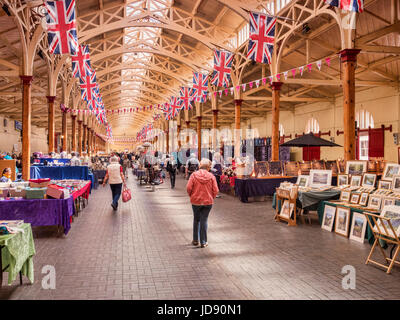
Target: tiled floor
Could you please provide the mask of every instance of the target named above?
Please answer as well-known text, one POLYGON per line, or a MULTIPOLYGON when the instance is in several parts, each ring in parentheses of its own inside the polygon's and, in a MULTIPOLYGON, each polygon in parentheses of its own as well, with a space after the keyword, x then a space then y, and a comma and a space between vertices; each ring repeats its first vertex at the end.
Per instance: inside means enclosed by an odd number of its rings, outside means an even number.
POLYGON ((35 230, 35 242, 37 253, 34 259, 35 267, 35 284, 19 286, 17 280, 13 286, 4 285, 0 292, 0 299, 390 299, 400 299, 400 268, 395 268, 390 276, 376 267, 363 264, 371 245, 356 243, 338 235, 321 230, 316 220, 312 225, 288 227, 283 223, 274 222, 270 201, 244 204, 237 199, 227 195, 217 199, 209 219, 209 247, 204 249, 196 248, 190 245, 192 232, 192 212, 185 190, 185 181, 179 176, 176 189, 170 190, 168 181, 153 192, 143 186, 138 186, 136 179, 130 175, 129 183, 133 193, 133 201, 123 204, 116 214, 110 206, 110 190, 101 188, 93 193, 88 207, 75 221, 69 234, 65 237, 56 237, 51 230, 35 230), (56 290, 42 290, 42 268, 46 265, 56 266, 56 290), (343 290, 341 268, 347 264, 356 268, 356 290, 343 290))

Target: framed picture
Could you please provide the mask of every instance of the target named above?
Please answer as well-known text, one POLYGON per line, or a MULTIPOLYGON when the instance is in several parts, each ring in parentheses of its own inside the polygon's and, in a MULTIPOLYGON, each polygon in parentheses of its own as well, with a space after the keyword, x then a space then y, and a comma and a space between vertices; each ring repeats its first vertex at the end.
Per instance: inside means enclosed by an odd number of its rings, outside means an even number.
POLYGON ((314 160, 312 163, 312 169, 317 170, 326 170, 325 161, 323 160, 314 160))
POLYGON ((359 204, 363 206, 366 206, 368 201, 369 193, 367 192, 363 192, 360 197, 359 204))
POLYGON ((325 205, 323 219, 322 223, 321 228, 330 232, 332 232, 334 221, 335 220, 336 208, 335 206, 325 205))
POLYGON ((362 243, 364 243, 367 224, 366 216, 360 213, 354 212, 351 226, 350 235, 349 239, 362 243))
POLYGON ((368 207, 374 209, 379 210, 381 206, 381 202, 382 200, 381 196, 371 195, 369 198, 368 207))
POLYGON ((382 180, 388 180, 392 181, 395 175, 399 175, 400 173, 400 166, 399 164, 391 163, 386 163, 386 165, 382 176, 382 180))
POLYGON ((391 188, 391 182, 389 181, 380 180, 378 184, 378 189, 390 190, 391 188))
POLYGON ((305 187, 308 186, 309 182, 309 176, 303 175, 299 175, 301 176, 298 176, 296 184, 301 187, 305 187))
POLYGON ((309 186, 312 187, 331 186, 332 176, 332 171, 330 170, 310 170, 310 175, 309 186))
POLYGON ((355 193, 351 195, 350 203, 354 204, 358 204, 360 199, 360 195, 359 193, 355 193))
POLYGON ((340 201, 343 201, 348 202, 350 200, 350 196, 351 192, 346 190, 343 190, 342 192, 341 190, 340 201))
POLYGON ((360 187, 361 185, 362 180, 362 176, 360 175, 352 175, 351 178, 350 186, 355 187, 360 187))
POLYGON ((395 175, 393 178, 392 185, 391 185, 393 192, 400 193, 400 175, 395 175))
POLYGON ((301 174, 304 175, 309 175, 310 173, 311 167, 311 163, 310 161, 306 161, 304 162, 300 162, 299 165, 299 169, 301 170, 301 174))
POLYGON ((367 161, 346 161, 346 174, 355 175, 361 175, 367 171, 367 161))
POLYGON ((329 160, 325 162, 325 169, 328 170, 332 170, 333 175, 337 175, 339 172, 339 170, 338 165, 336 160, 329 160))
POLYGON ((375 187, 376 180, 378 175, 370 173, 366 173, 363 175, 362 182, 362 187, 373 188, 375 187))
POLYGON ((285 163, 285 175, 288 176, 297 176, 299 171, 298 163, 295 161, 291 162, 289 162, 285 163))
POLYGON ((285 200, 281 208, 280 215, 282 217, 287 219, 291 219, 290 218, 293 212, 294 208, 294 204, 289 202, 289 200, 285 200))
POLYGON ((349 176, 346 174, 338 174, 337 181, 337 186, 349 185, 349 176))
MULTIPOLYGON (((386 206, 382 211, 380 215, 382 217, 389 218, 392 226, 397 237, 399 235, 400 231, 400 206, 386 206)), ((391 230, 388 223, 385 220, 385 226, 389 234, 390 235, 395 236, 391 230)), ((384 232, 384 229, 380 220, 378 221, 378 225, 380 228, 381 232, 384 232)))
POLYGON ((378 165, 377 161, 373 160, 369 160, 367 164, 367 171, 370 172, 377 172, 378 170, 378 165))
POLYGON ((254 169, 256 178, 268 177, 268 162, 261 161, 259 162, 255 162, 255 164, 254 169))
POLYGON ((349 231, 349 223, 351 210, 349 209, 351 208, 337 207, 336 214, 335 232, 343 236, 348 237, 349 231))
POLYGON ((269 174, 272 176, 278 176, 282 175, 283 171, 282 169, 282 165, 281 161, 270 161, 268 164, 269 170, 269 174))
POLYGON ((346 171, 346 161, 344 160, 337 160, 338 170, 339 168, 339 173, 345 173, 346 171))
POLYGON ((393 206, 395 205, 395 201, 397 201, 393 198, 383 198, 381 206, 382 209, 387 206, 393 206))

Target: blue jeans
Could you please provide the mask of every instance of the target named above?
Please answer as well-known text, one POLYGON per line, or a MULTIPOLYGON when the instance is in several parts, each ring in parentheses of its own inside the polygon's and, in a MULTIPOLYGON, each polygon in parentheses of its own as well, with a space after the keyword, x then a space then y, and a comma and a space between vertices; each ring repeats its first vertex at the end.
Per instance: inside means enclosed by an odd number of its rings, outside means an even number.
POLYGON ((193 213, 194 213, 193 232, 193 241, 199 241, 199 237, 200 239, 200 243, 204 245, 207 241, 207 239, 208 217, 212 207, 212 205, 201 205, 203 206, 192 205, 193 213))
POLYGON ((114 206, 118 207, 118 202, 121 195, 122 189, 122 183, 118 184, 110 184, 110 186, 112 193, 112 197, 113 201, 111 202, 115 205, 114 206))

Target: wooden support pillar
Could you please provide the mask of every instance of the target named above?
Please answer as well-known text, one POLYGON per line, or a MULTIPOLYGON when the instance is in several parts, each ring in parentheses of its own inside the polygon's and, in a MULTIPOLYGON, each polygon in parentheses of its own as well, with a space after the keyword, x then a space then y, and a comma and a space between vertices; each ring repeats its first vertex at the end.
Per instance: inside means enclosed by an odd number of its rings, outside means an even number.
POLYGON ((235 104, 235 128, 234 143, 235 141, 234 148, 234 154, 235 158, 241 156, 241 149, 240 151, 241 145, 241 109, 242 101, 244 101, 240 99, 236 99, 234 100, 235 104))
POLYGON ((218 110, 212 110, 213 112, 212 131, 212 147, 215 153, 217 150, 217 128, 218 114, 218 110))
POLYGON ((68 136, 67 125, 67 114, 66 112, 62 112, 62 134, 63 138, 62 145, 62 151, 67 151, 67 141, 68 136))
POLYGON ((78 150, 76 150, 79 154, 81 153, 83 148, 82 147, 82 138, 83 122, 82 120, 78 120, 78 150))
POLYGON ((186 129, 188 130, 186 137, 186 144, 189 145, 190 137, 189 131, 190 127, 190 121, 185 121, 186 125, 186 129))
POLYGON ((83 133, 82 144, 82 148, 80 152, 85 152, 88 150, 86 149, 87 143, 87 124, 85 123, 83 123, 83 133))
POLYGON ((55 115, 54 104, 56 97, 54 96, 47 96, 48 106, 48 153, 55 152, 55 115))
POLYGON ((177 131, 178 147, 178 151, 182 150, 181 149, 181 141, 180 137, 181 129, 181 124, 182 123, 178 122, 177 127, 177 131))
POLYGON ((166 124, 166 152, 168 155, 170 151, 169 150, 169 122, 167 119, 166 124))
POLYGON ((71 115, 72 129, 72 150, 70 151, 74 151, 78 150, 76 148, 76 115, 71 115))
POLYGON ((343 99, 344 135, 344 160, 356 160, 356 149, 355 126, 355 71, 357 60, 357 56, 361 51, 358 49, 345 49, 340 52, 343 74, 343 99))
POLYGON ((198 159, 200 162, 201 158, 202 142, 202 116, 197 116, 197 129, 198 147, 198 159))
POLYGON ((272 94, 272 128, 271 151, 271 161, 279 161, 279 123, 280 101, 280 91, 283 83, 279 82, 274 82, 271 84, 272 94))
POLYGON ((30 155, 31 153, 30 149, 31 127, 31 111, 32 106, 31 101, 31 86, 33 78, 32 76, 20 76, 22 83, 22 179, 26 181, 30 180, 30 155))

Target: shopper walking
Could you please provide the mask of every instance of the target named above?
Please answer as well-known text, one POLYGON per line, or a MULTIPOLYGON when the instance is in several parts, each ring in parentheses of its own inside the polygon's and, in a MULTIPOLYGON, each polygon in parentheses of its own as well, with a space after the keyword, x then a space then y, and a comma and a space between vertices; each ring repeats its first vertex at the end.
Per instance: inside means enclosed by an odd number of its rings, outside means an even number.
POLYGON ((199 161, 194 153, 192 153, 186 163, 186 178, 189 179, 192 173, 198 170, 200 165, 199 161))
MULTIPOLYGON (((222 164, 222 157, 220 153, 219 152, 215 152, 213 156, 213 159, 211 167, 211 171, 215 177, 217 182, 218 188, 220 191, 221 187, 221 177, 223 172, 222 169, 223 169, 222 164)), ((217 194, 217 198, 219 198, 222 196, 218 195, 217 194)))
POLYGON ((125 179, 122 167, 119 163, 118 157, 114 156, 110 158, 110 164, 108 165, 106 175, 103 182, 103 188, 108 180, 109 182, 112 194, 112 201, 111 206, 115 212, 118 208, 118 202, 121 195, 123 183, 125 186, 125 179))
POLYGON ((199 240, 202 248, 209 246, 208 245, 207 237, 208 221, 208 217, 213 205, 214 200, 219 192, 215 176, 209 172, 211 168, 211 161, 208 159, 202 159, 200 163, 200 169, 191 175, 187 185, 187 191, 190 197, 194 216, 193 227, 193 238, 192 245, 199 246, 199 240))
POLYGON ((123 168, 123 172, 126 180, 127 178, 128 180, 128 169, 130 166, 130 162, 127 155, 125 153, 123 156, 123 160, 122 164, 123 168))
POLYGON ((171 185, 171 189, 174 189, 175 187, 176 175, 176 162, 173 156, 166 155, 165 165, 166 167, 167 172, 169 173, 171 185))

